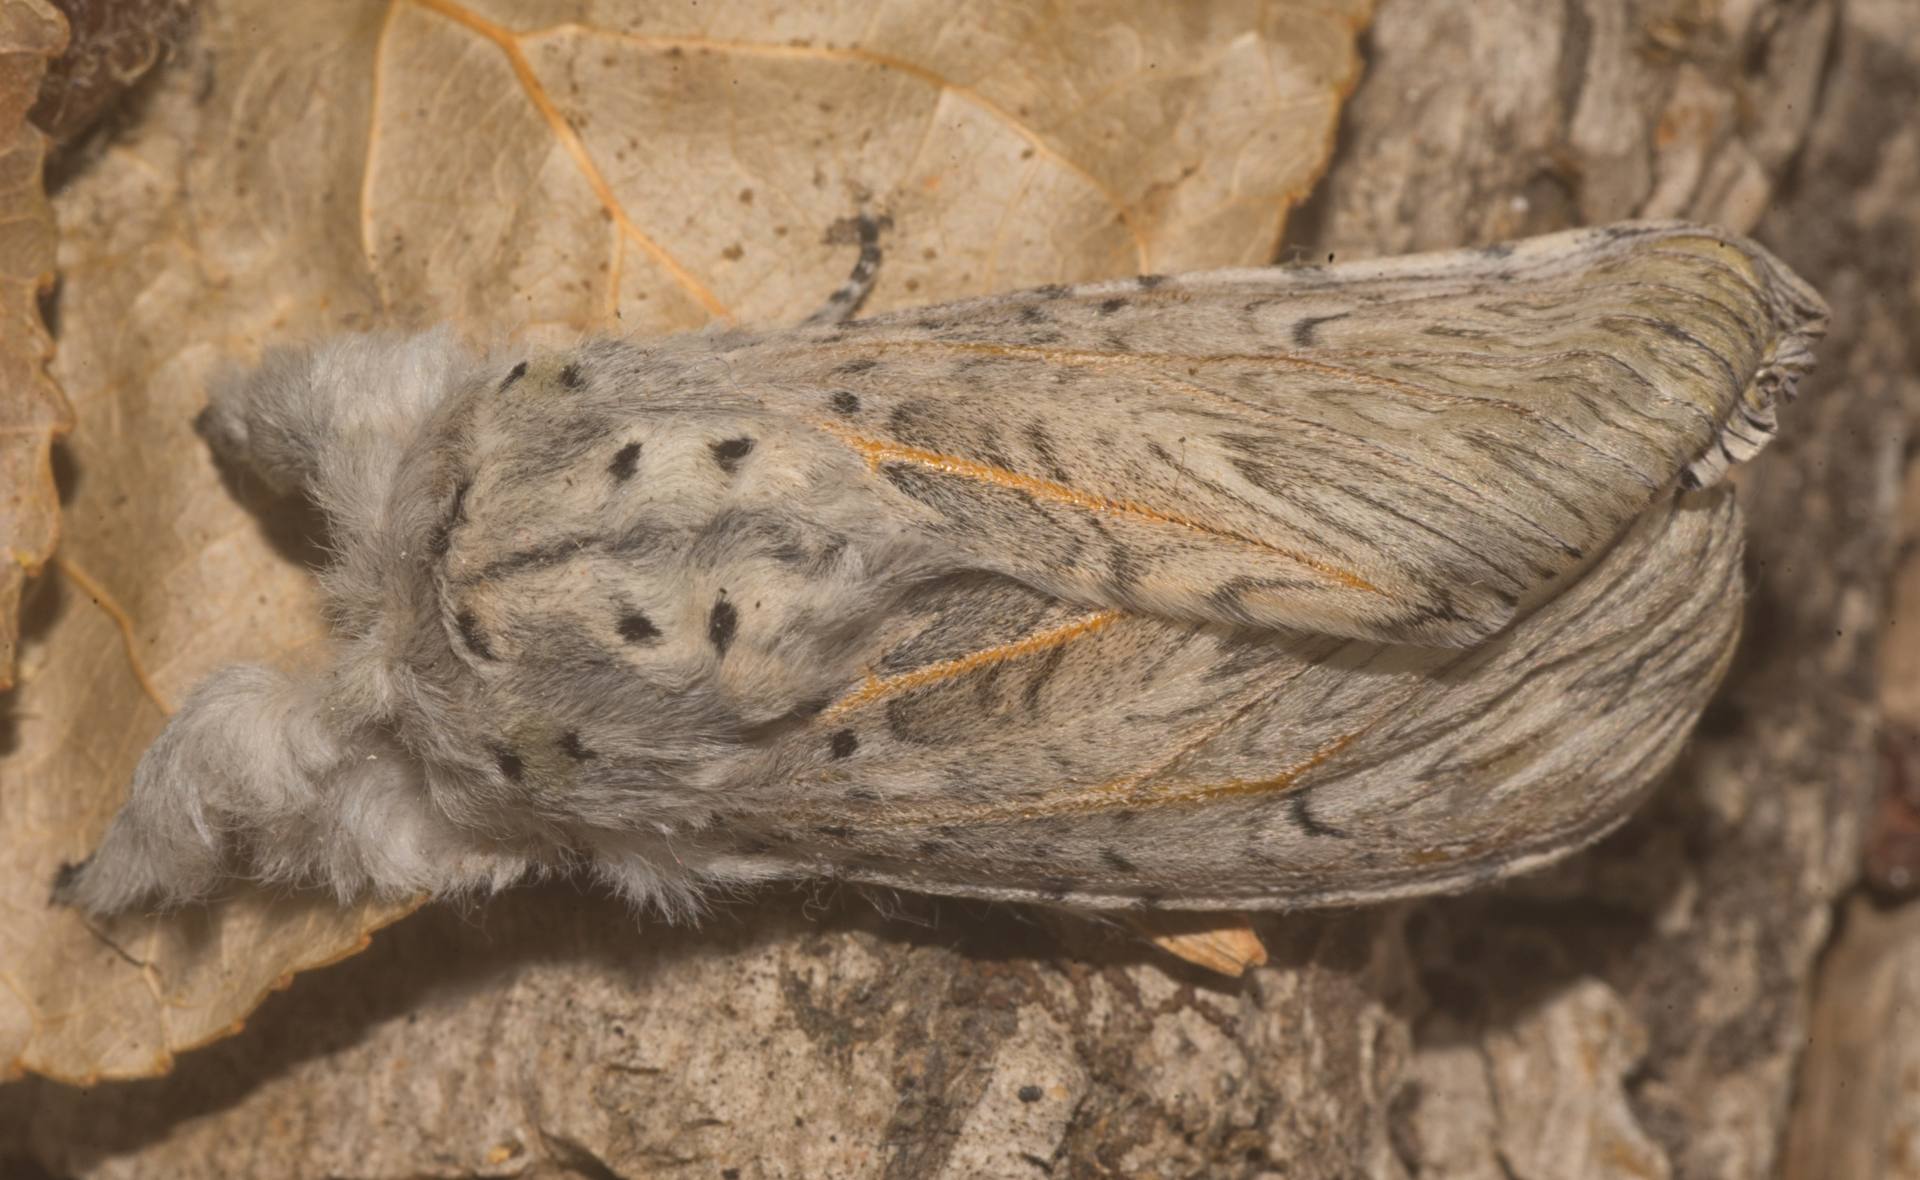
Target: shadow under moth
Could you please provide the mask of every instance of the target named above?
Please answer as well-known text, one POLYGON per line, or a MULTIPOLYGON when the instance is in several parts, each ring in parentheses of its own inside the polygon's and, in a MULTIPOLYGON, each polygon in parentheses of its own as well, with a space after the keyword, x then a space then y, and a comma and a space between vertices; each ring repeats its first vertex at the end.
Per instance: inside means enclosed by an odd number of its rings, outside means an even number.
POLYGON ((198 687, 139 764, 127 804, 90 860, 63 875, 56 895, 95 913, 200 899, 231 878, 395 894, 496 890, 532 872, 578 867, 670 915, 758 881, 815 877, 1086 908, 1252 909, 1343 904, 1461 889, 1550 862, 1618 825, 1676 755, 1729 662, 1741 618, 1741 519, 1721 475, 1765 444, 1825 322, 1820 297, 1755 243, 1698 225, 1630 222, 1471 250, 1379 261, 1234 270, 1051 287, 866 318, 848 317, 872 275, 873 244, 827 311, 800 325, 478 355, 447 332, 351 337, 269 354, 254 373, 218 386, 201 426, 216 447, 325 510, 335 559, 323 575, 334 641, 323 671, 224 668, 198 687))

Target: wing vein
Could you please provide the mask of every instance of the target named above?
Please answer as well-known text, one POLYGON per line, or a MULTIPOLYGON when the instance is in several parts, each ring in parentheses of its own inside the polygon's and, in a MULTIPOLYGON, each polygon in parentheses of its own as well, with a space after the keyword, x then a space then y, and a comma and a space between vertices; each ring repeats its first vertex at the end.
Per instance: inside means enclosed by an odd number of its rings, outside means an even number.
POLYGON ((963 457, 856 434, 829 423, 815 421, 816 428, 847 445, 876 470, 888 463, 914 464, 960 478, 1018 491, 1046 501, 1154 524, 1176 526, 1271 553, 1302 566, 1343 587, 1367 593, 1382 594, 1386 592, 1358 574, 1300 552, 1130 500, 1115 499, 963 457))

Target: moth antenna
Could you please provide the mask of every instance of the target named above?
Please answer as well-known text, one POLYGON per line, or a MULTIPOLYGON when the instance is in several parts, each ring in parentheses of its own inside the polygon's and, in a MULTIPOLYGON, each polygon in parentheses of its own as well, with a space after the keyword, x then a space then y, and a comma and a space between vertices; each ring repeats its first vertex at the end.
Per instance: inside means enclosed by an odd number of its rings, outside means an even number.
POLYGON ((863 212, 835 223, 827 232, 826 241, 837 244, 852 239, 860 244, 860 253, 848 279, 827 298, 826 304, 802 321, 803 326, 841 323, 852 317, 867 297, 876 281, 882 255, 879 239, 882 231, 892 228, 892 218, 886 215, 875 217, 863 212))

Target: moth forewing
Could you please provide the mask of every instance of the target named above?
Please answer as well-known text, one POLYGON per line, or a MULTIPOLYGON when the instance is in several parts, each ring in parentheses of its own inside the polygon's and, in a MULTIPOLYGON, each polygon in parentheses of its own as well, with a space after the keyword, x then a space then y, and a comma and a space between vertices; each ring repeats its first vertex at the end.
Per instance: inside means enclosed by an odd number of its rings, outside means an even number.
MULTIPOLYGON (((810 847, 848 877, 931 892, 1109 907, 1256 908, 1348 903, 1459 888, 1531 867, 1596 838, 1623 819, 1676 753, 1729 661, 1739 626, 1739 517, 1730 494, 1719 488, 1661 502, 1567 589, 1482 646, 1465 651, 1220 628, 1185 628, 1135 616, 1005 660, 942 661, 938 680, 898 673, 899 695, 864 693, 850 709, 828 709, 833 724, 858 737, 855 752, 796 785, 765 831, 775 847, 810 847)), ((1019 648, 1018 641, 979 644, 982 655, 1019 648)))
POLYGON ((1762 444, 1824 321, 1818 298, 1761 248, 1711 229, 1662 223, 1578 231, 1482 250, 1338 266, 1242 270, 1050 288, 861 320, 484 358, 378 338, 324 345, 222 395, 228 445, 311 427, 274 452, 322 457, 304 477, 347 540, 328 581, 339 660, 329 677, 255 701, 244 676, 182 710, 102 852, 63 893, 101 911, 184 895, 221 870, 354 892, 494 888, 520 870, 585 862, 635 899, 690 913, 707 891, 780 877, 831 876, 943 893, 1108 907, 1261 908, 1350 902, 1460 888, 1561 856, 1619 822, 1675 755, 1727 664, 1739 623, 1739 515, 1718 474, 1762 444), (390 354, 409 396, 383 399, 378 382, 346 381, 390 354))
POLYGON ((1241 270, 1038 291, 770 337, 737 360, 784 377, 778 405, 836 439, 890 485, 902 509, 931 515, 937 534, 984 565, 1061 596, 1184 621, 1283 627, 1394 642, 1470 644, 1505 625, 1528 594, 1609 541, 1678 479, 1705 484, 1767 424, 1774 393, 1802 367, 1825 314, 1816 296, 1758 247, 1697 227, 1653 223, 1576 231, 1485 250, 1336 266, 1241 270))

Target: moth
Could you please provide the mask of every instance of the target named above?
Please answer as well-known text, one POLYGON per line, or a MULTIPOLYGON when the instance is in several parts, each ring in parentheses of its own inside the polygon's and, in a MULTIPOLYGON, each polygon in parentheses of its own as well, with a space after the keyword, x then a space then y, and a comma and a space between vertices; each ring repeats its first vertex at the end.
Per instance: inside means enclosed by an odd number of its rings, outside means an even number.
POLYGON ((325 510, 334 560, 322 575, 334 641, 324 671, 227 667, 195 690, 139 764, 128 801, 93 856, 59 881, 59 898, 98 913, 199 900, 236 877, 358 894, 487 892, 536 872, 578 868, 673 916, 760 882, 816 876, 942 894, 1091 908, 1258 909, 1346 904, 1464 889, 1561 858, 1620 823, 1680 750, 1734 651, 1742 600, 1740 516, 1722 475, 1765 445, 1826 321, 1818 295, 1760 246, 1719 230, 1677 223, 1630 223, 1397 260, 1230 270, 1050 287, 865 318, 848 315, 872 276, 875 243, 824 313, 791 328, 592 341, 558 351, 472 351, 449 332, 348 337, 268 354, 255 372, 216 387, 202 427, 217 449, 325 510))

